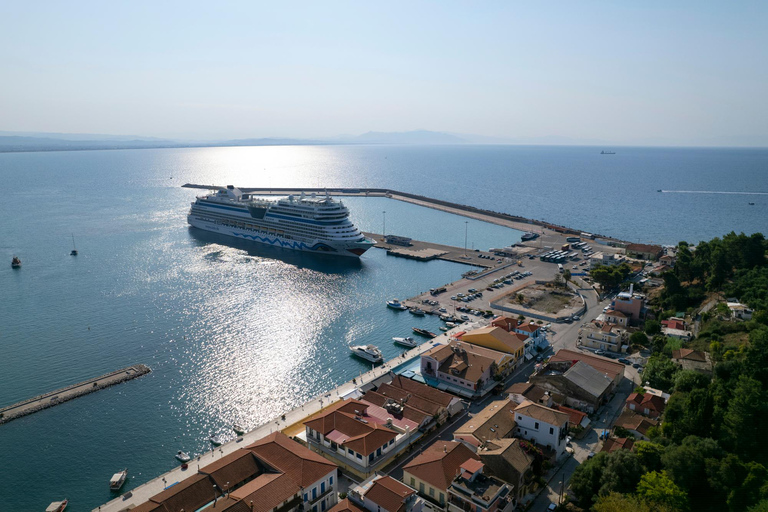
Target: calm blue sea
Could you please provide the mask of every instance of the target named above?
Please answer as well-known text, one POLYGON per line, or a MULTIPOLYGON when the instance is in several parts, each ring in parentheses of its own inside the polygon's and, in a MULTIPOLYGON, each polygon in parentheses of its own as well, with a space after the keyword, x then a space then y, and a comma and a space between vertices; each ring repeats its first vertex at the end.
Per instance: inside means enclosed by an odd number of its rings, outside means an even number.
MULTIPOLYGON (((247 186, 313 186, 387 187, 534 218, 632 240, 675 244, 680 238, 695 242, 732 231, 765 231, 768 226, 768 150, 619 148, 616 155, 600 155, 596 148, 476 146, 438 147, 366 146, 305 146, 25 153, 0 154, 0 177, 7 186, 0 204, 0 306, 0 406, 132 364, 147 363, 154 371, 149 375, 0 426, 0 511, 41 510, 52 500, 69 497, 73 512, 89 510, 111 498, 107 483, 113 472, 128 466, 130 475, 125 491, 175 466, 175 451, 203 452, 211 432, 226 432, 234 421, 253 427, 362 372, 368 367, 348 354, 347 343, 375 343, 389 358, 401 353, 389 338, 408 334, 412 325, 436 330, 440 321, 387 310, 383 303, 391 297, 406 298, 459 277, 468 267, 440 261, 423 263, 393 258, 373 248, 358 263, 242 245, 187 229, 186 213, 197 191, 179 188, 185 182, 247 186), (13 254, 22 257, 23 269, 13 272, 9 263, 13 254), (80 255, 70 258, 73 233, 80 255)), ((347 198, 354 222, 363 230, 381 232, 385 217, 388 232, 462 247, 466 218, 381 198, 347 198)), ((468 246, 485 249, 518 241, 520 232, 469 220, 468 246)))

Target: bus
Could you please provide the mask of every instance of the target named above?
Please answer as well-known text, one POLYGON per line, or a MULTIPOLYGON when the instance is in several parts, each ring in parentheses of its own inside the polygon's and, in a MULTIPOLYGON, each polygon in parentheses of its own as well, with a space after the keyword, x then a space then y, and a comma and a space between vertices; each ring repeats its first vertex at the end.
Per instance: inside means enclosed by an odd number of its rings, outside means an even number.
POLYGON ((564 272, 564 268, 562 264, 558 264, 558 268, 560 273, 563 273, 564 272))

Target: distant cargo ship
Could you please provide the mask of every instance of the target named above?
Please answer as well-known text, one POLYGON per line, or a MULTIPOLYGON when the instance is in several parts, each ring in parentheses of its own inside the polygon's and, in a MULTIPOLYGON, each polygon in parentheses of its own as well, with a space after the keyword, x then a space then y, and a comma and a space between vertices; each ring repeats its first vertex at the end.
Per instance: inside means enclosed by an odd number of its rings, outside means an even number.
POLYGON ((539 237, 539 234, 532 232, 527 232, 522 235, 521 240, 523 241, 527 241, 535 239, 539 237))
POLYGON ((274 201, 257 198, 230 185, 211 194, 198 197, 191 207, 188 217, 189 224, 201 229, 269 245, 296 250, 354 257, 359 257, 374 245, 374 241, 366 237, 349 221, 349 209, 340 201, 336 201, 329 196, 306 195, 302 193, 300 197, 290 196, 274 201))
POLYGON ((601 151, 600 155, 614 155, 615 153, 616 152, 606 151, 601 151))

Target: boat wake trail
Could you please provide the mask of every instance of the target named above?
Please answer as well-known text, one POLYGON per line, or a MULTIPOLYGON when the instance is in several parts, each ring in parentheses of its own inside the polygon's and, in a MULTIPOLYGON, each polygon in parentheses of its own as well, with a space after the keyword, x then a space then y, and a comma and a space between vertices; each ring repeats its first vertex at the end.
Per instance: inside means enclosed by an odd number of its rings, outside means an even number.
POLYGON ((696 190, 659 190, 659 192, 664 193, 673 193, 696 194, 714 194, 737 195, 768 195, 768 192, 752 192, 730 191, 708 191, 704 190, 700 191, 696 190))

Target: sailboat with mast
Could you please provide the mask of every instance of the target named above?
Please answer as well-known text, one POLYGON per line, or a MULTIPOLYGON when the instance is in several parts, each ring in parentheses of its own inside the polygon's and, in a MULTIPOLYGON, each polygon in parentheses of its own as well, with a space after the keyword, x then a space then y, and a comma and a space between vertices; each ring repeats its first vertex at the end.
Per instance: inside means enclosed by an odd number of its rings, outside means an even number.
POLYGON ((71 256, 76 256, 78 255, 78 251, 76 248, 75 243, 74 236, 72 233, 73 248, 70 253, 71 256))

